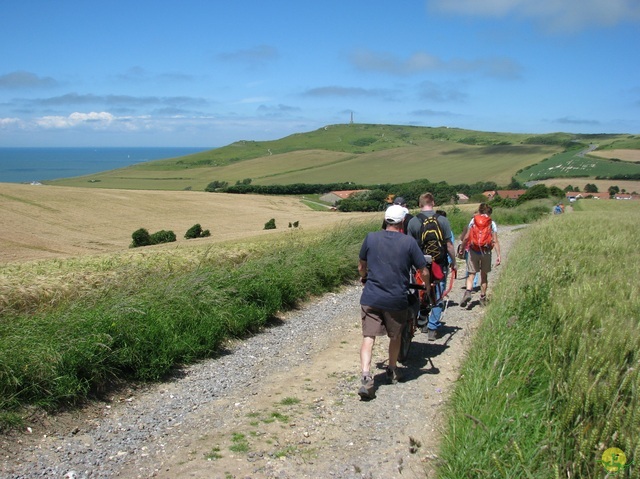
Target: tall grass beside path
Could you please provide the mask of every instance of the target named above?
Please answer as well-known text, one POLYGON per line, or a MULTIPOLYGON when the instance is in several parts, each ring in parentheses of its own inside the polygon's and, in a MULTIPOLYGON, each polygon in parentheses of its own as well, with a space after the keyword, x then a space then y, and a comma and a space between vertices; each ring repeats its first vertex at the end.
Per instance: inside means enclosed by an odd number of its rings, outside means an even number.
MULTIPOLYGON (((448 410, 449 424, 444 436, 440 478, 474 477, 499 478, 604 477, 607 472, 600 462, 606 449, 617 447, 626 453, 628 463, 640 461, 640 297, 639 293, 640 257, 636 242, 640 211, 636 203, 593 202, 581 204, 574 213, 555 216, 526 230, 510 253, 508 262, 494 290, 493 297, 464 365, 448 410)), ((621 477, 640 477, 640 467, 632 465, 621 477)))
POLYGON ((225 262, 220 256, 204 254, 200 261, 187 268, 182 261, 179 268, 157 266, 154 270, 140 266, 142 274, 119 276, 80 296, 47 308, 41 305, 36 312, 4 314, 0 322, 0 421, 10 419, 21 406, 30 405, 52 408, 79 402, 121 380, 158 380, 176 366, 221 353, 225 340, 257 331, 279 312, 293 307, 304 298, 330 291, 357 277, 357 255, 366 232, 379 228, 379 222, 371 223, 346 223, 321 235, 310 236, 298 230, 287 233, 284 240, 245 256, 237 256, 225 262))

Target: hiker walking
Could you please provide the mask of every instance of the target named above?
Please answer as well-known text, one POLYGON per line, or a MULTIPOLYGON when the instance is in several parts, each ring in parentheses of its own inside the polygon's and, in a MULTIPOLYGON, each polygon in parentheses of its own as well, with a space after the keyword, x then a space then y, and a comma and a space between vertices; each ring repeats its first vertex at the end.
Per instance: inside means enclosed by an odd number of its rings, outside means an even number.
POLYGON ((449 269, 457 270, 455 249, 452 241, 451 228, 449 221, 445 216, 437 214, 434 210, 435 200, 431 193, 423 193, 419 199, 420 213, 409 221, 407 234, 413 237, 424 254, 431 256, 431 274, 435 289, 436 304, 432 307, 428 318, 420 318, 419 324, 422 328, 422 332, 428 333, 427 340, 436 341, 438 334, 438 329, 442 326, 441 319, 444 307, 442 296, 446 288, 446 281, 449 269))
POLYGON ((400 348, 402 329, 408 318, 408 293, 411 269, 415 268, 419 271, 424 282, 428 284, 429 276, 424 255, 413 239, 402 233, 402 223, 407 210, 399 205, 392 205, 385 212, 386 229, 369 233, 365 238, 360 250, 358 268, 364 287, 360 301, 363 339, 360 352, 362 375, 361 386, 358 393, 362 399, 367 400, 375 397, 373 376, 371 370, 372 353, 376 337, 386 334, 389 338, 388 363, 386 374, 388 382, 396 383, 400 378, 397 368, 397 359, 400 348))
MULTIPOLYGON (((408 223, 413 216, 409 212, 406 201, 403 197, 397 196, 393 201, 392 205, 399 205, 405 208, 405 217, 402 223, 402 227, 401 231, 406 234, 407 230, 408 223)), ((386 229, 387 224, 385 220, 383 220, 382 229, 386 229)))
MULTIPOLYGON (((466 268, 465 275, 461 278, 466 280, 469 275, 469 247, 468 242, 463 242, 462 239, 464 239, 469 229, 469 225, 468 224, 464 226, 460 237, 461 239, 457 249, 457 253, 458 259, 464 259, 466 268)), ((479 286, 479 275, 475 275, 472 287, 474 289, 479 286)), ((479 213, 477 209, 473 214, 474 216, 479 213)))
POLYGON ((478 210, 478 214, 474 215, 468 226, 468 230, 461 239, 463 245, 468 245, 469 258, 468 259, 468 275, 466 281, 466 288, 460 306, 466 307, 472 296, 472 290, 475 277, 478 272, 480 273, 480 304, 484 306, 486 303, 486 295, 488 283, 488 274, 491 270, 492 256, 492 251, 495 247, 496 253, 496 266, 501 264, 500 246, 498 239, 498 231, 495 222, 491 219, 492 207, 485 203, 481 203, 478 210))

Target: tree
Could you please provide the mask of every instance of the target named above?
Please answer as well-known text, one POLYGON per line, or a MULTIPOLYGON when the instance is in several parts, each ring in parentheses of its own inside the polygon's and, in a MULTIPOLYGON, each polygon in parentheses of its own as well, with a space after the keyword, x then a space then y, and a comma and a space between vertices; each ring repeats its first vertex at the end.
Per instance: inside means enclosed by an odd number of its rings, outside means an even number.
POLYGON ((584 190, 587 193, 598 193, 598 189, 596 185, 594 184, 586 184, 584 190))
POLYGON ((130 246, 132 248, 136 247, 140 247, 145 246, 153 244, 152 243, 151 237, 147 229, 141 228, 132 233, 132 242, 130 246))
POLYGON ((534 199, 548 198, 550 193, 548 187, 542 183, 540 183, 535 185, 530 188, 522 195, 517 199, 517 203, 521 204, 526 201, 534 199))
POLYGON ((275 219, 273 218, 266 222, 264 226, 264 230, 276 229, 275 219))
POLYGON ((552 186, 550 187, 549 188, 549 192, 552 196, 560 198, 563 198, 565 195, 563 190, 556 186, 552 186))
POLYGON ((613 198, 616 194, 620 192, 620 188, 617 186, 610 186, 608 189, 608 191, 610 198, 613 198))
POLYGON ((213 192, 219 189, 220 189, 224 188, 228 186, 228 182, 224 181, 217 181, 217 180, 209 183, 205 189, 206 192, 213 192))
POLYGON ((508 189, 514 190, 523 189, 523 185, 514 177, 512 177, 510 182, 507 188, 508 189))
POLYGON ((488 198, 481 193, 476 193, 472 195, 471 195, 469 199, 470 202, 473 203, 479 203, 486 202, 488 198))
POLYGON ((187 239, 206 237, 210 236, 210 232, 207 228, 207 230, 203 230, 200 224, 195 224, 185 233, 184 237, 187 239))
POLYGON ((151 237, 152 244, 158 244, 172 242, 176 242, 176 236, 174 232, 170 230, 160 230, 160 231, 153 233, 151 237))
POLYGON ((147 229, 141 228, 132 233, 132 238, 133 240, 130 246, 131 248, 170 242, 176 242, 176 236, 174 232, 170 230, 161 230, 150 235, 147 229))

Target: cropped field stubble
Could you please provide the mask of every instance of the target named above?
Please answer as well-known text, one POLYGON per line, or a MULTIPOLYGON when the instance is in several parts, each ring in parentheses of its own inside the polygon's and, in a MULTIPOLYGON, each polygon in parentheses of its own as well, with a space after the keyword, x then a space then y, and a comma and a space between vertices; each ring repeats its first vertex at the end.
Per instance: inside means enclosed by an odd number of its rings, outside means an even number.
POLYGON ((248 237, 277 234, 286 229, 289 223, 298 221, 301 229, 309 230, 322 229, 345 220, 371 218, 372 213, 339 213, 327 211, 314 211, 294 197, 270 197, 254 195, 235 195, 189 191, 147 191, 96 189, 26 185, 5 183, 0 194, 0 224, 4 225, 0 232, 0 264, 118 252, 128 249, 132 240, 131 233, 143 227, 152 233, 161 230, 173 230, 178 238, 176 243, 151 247, 150 249, 172 249, 201 244, 242 240, 248 237), (183 236, 196 222, 212 232, 209 238, 186 240, 183 236), (264 231, 264 224, 272 218, 276 221, 277 230, 264 231))

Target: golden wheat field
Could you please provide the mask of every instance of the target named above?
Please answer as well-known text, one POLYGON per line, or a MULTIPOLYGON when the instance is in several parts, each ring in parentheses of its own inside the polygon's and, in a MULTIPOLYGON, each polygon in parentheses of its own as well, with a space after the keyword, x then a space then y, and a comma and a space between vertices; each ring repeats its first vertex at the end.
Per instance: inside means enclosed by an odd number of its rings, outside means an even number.
POLYGON ((177 242, 138 249, 178 248, 184 246, 240 240, 261 235, 276 235, 289 229, 289 223, 299 222, 299 228, 306 230, 318 230, 347 221, 376 217, 371 213, 343 213, 328 211, 313 211, 295 197, 270 197, 254 195, 235 195, 187 191, 160 191, 114 190, 5 183, 0 183, 0 264, 46 259, 60 259, 83 255, 120 252, 128 250, 133 232, 142 227, 153 233, 160 230, 171 230, 177 235, 177 242), (196 223, 211 231, 211 237, 186 240, 183 234, 196 223), (264 230, 265 223, 273 218, 276 223, 276 230, 264 230))
POLYGON ((604 150, 600 151, 598 150, 590 152, 589 154, 592 155, 607 159, 616 158, 625 161, 640 161, 640 150, 628 149, 615 149, 613 150, 604 150))

